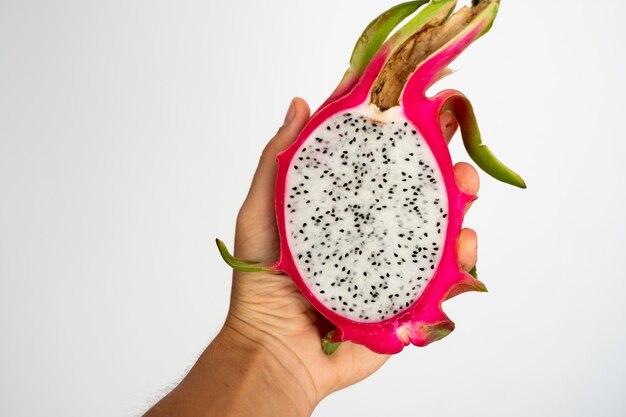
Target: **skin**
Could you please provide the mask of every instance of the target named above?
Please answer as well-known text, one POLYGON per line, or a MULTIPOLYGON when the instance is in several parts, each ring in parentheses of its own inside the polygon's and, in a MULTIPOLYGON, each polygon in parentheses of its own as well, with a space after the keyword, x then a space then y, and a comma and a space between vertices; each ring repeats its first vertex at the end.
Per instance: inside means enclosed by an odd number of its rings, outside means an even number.
MULTIPOLYGON (((310 305, 287 276, 270 273, 246 273, 234 272, 230 309, 223 328, 179 385, 175 388, 145 414, 149 417, 224 416, 289 417, 310 416, 316 405, 327 395, 356 383, 372 374, 388 360, 389 356, 376 354, 361 346, 344 341, 333 355, 324 355, 320 347, 320 339, 328 327, 327 323, 310 305)), ((291 145, 311 115, 305 100, 295 98, 291 104, 284 124, 264 149, 247 197, 238 215, 235 242, 235 256, 246 259, 253 259, 270 264, 278 258, 279 244, 275 221, 273 195, 276 171, 276 155, 291 145)), ((464 229, 461 233, 458 246, 460 263, 467 272, 475 265, 477 256, 477 235, 472 229, 464 229)), ((476 170, 467 163, 455 164, 456 179, 461 188, 469 193, 478 193, 479 181, 476 170)), ((443 116, 442 127, 449 141, 458 125, 452 116, 443 116)))

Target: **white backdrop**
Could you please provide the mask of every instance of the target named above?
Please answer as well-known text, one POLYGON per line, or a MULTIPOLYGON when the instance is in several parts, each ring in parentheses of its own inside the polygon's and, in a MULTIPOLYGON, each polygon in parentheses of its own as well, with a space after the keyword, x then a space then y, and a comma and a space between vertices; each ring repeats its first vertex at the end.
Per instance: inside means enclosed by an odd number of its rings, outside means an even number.
MULTIPOLYGON (((230 273, 214 249, 213 237, 221 236, 231 245, 235 218, 262 148, 281 122, 292 95, 301 95, 317 107, 342 75, 355 38, 372 17, 395 2, 388 0, 239 2, 219 1, 1 1, 0 6, 0 416, 138 416, 183 375, 223 323, 229 298, 230 273)), ((479 270, 491 293, 460 296, 445 306, 458 328, 450 337, 425 349, 408 348, 367 381, 327 398, 314 415, 359 416, 402 415, 437 417, 618 416, 626 415, 626 286, 623 251, 626 246, 625 194, 626 129, 623 122, 626 64, 624 1, 504 1, 494 29, 453 65, 460 71, 437 86, 460 88, 473 100, 487 143, 506 162, 523 174, 529 186, 524 192, 483 177, 481 196, 465 223, 480 232, 479 270)), ((457 141, 452 149, 456 160, 467 158, 457 141)))

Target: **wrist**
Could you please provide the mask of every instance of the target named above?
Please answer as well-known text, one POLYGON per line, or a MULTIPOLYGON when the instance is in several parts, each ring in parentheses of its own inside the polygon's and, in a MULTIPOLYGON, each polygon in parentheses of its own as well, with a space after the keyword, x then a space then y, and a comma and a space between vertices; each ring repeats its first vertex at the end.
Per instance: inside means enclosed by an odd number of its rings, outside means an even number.
MULTIPOLYGON (((257 404, 250 415, 279 417, 283 416, 310 416, 319 400, 314 382, 304 363, 278 336, 263 331, 229 314, 224 327, 215 340, 215 352, 229 351, 233 361, 237 361, 242 379, 242 390, 254 394, 244 400, 262 403, 257 404), (265 415, 259 411, 259 407, 268 409, 265 415)), ((217 359, 210 356, 206 358, 210 361, 217 359)))
POLYGON ((293 353, 287 352, 280 345, 279 341, 230 317, 226 324, 180 384, 151 410, 145 415, 149 417, 161 417, 175 415, 179 417, 190 416, 205 416, 306 417, 310 416, 317 403, 317 398, 312 381, 306 370, 293 353))

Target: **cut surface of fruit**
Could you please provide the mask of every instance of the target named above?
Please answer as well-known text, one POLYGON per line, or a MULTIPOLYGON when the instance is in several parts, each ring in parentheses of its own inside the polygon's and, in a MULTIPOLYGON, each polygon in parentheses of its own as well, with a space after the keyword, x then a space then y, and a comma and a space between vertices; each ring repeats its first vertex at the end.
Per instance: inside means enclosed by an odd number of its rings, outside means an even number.
POLYGON ((327 308, 355 321, 366 322, 382 321, 408 308, 421 294, 433 275, 441 257, 447 224, 447 197, 444 182, 436 161, 425 140, 398 109, 382 113, 374 106, 352 108, 322 123, 312 134, 313 140, 306 142, 297 150, 288 170, 286 208, 288 221, 286 226, 287 238, 296 266, 309 289, 327 308))

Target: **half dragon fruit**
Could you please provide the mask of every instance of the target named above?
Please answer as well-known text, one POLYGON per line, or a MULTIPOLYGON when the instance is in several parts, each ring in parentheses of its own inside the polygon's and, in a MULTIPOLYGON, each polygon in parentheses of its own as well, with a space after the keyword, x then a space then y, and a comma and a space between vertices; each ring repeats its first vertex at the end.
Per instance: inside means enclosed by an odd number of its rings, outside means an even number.
POLYGON ((456 251, 466 206, 477 197, 463 192, 455 182, 452 160, 440 124, 442 113, 451 112, 459 123, 465 147, 476 164, 496 179, 523 188, 522 178, 499 162, 482 142, 471 104, 461 93, 449 89, 431 97, 426 96, 427 89, 449 72, 447 65, 475 40, 490 29, 499 7, 498 0, 474 1, 472 7, 464 7, 453 13, 455 0, 435 0, 404 3, 384 13, 368 27, 355 48, 350 68, 336 91, 314 114, 293 145, 279 155, 275 197, 275 209, 281 247, 280 260, 270 267, 233 258, 219 240, 218 245, 225 260, 234 268, 244 271, 274 270, 288 274, 309 302, 337 328, 327 342, 353 341, 379 353, 397 353, 410 343, 421 347, 447 336, 455 325, 442 310, 443 301, 466 291, 486 291, 485 286, 475 277, 461 270, 456 251), (425 7, 401 29, 383 43, 395 25, 425 3, 425 7))

